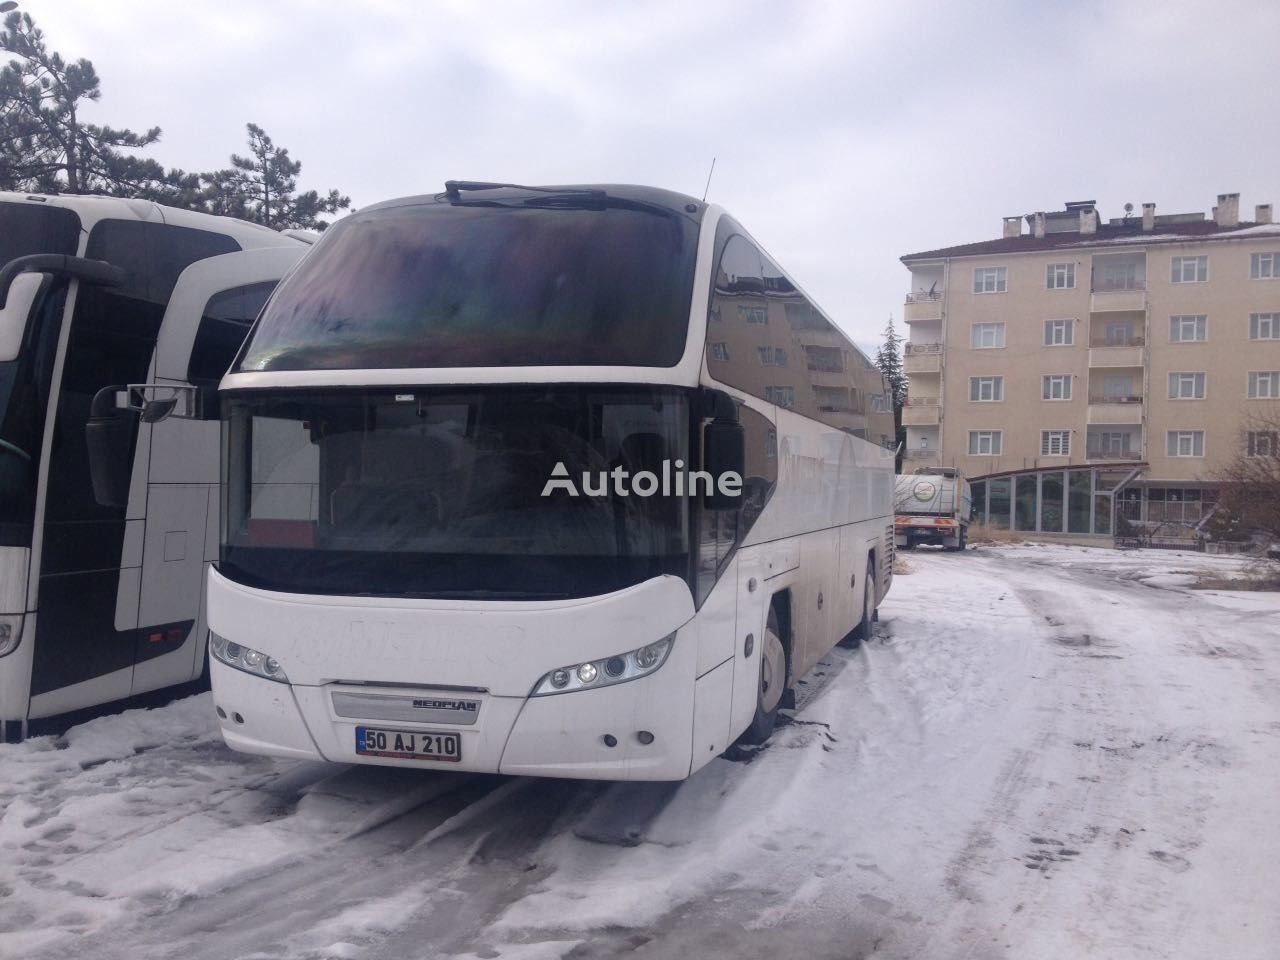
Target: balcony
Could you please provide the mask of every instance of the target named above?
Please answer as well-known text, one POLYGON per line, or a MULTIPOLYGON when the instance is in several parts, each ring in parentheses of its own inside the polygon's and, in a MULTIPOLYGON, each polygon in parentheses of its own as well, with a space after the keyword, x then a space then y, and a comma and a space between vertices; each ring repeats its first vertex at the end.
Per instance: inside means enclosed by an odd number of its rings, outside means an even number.
POLYGON ((923 321, 937 321, 942 319, 942 307, 943 293, 935 291, 931 293, 920 293, 906 296, 904 311, 904 318, 907 323, 923 321))
POLYGON ((1115 424, 1124 425, 1141 423, 1143 412, 1143 396, 1090 396, 1087 412, 1087 424, 1115 424))
POLYGON ((1096 345, 1090 344, 1089 355, 1089 366, 1096 368, 1121 368, 1142 367, 1144 363, 1144 338, 1133 338, 1125 341, 1115 342, 1104 341, 1096 345))
POLYGON ((1112 288, 1094 288, 1091 293, 1090 310, 1094 313, 1145 311, 1146 306, 1146 288, 1133 289, 1120 287, 1112 288))
POLYGON ((943 347, 941 343, 906 342, 904 346, 904 364, 903 369, 905 374, 918 374, 937 373, 941 372, 943 347))
POLYGON ((911 462, 915 466, 935 466, 939 464, 940 460, 940 454, 938 450, 934 449, 916 449, 903 451, 903 460, 911 462))
POLYGON ((907 403, 902 412, 902 425, 907 426, 931 426, 938 425, 940 421, 940 412, 939 397, 909 397, 907 403))
POLYGON ((1137 462, 1142 460, 1137 449, 1122 448, 1118 450, 1109 450, 1089 449, 1086 453, 1086 460, 1090 462, 1094 461, 1111 462, 1137 462))

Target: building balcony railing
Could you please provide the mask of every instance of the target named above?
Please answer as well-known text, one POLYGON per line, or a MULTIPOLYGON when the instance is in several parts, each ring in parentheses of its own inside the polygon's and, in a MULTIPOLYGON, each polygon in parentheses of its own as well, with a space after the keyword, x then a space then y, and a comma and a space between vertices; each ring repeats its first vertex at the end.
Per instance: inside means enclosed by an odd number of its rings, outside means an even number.
POLYGON ((935 396, 912 396, 907 399, 907 406, 936 406, 940 405, 940 398, 935 396))
POLYGON ((908 295, 904 308, 904 320, 908 323, 924 321, 941 321, 943 297, 942 293, 932 293, 930 294, 922 294, 908 295))
POLYGON ((1095 313, 1112 312, 1128 312, 1145 310, 1146 305, 1146 292, 1144 287, 1130 288, 1100 289, 1096 287, 1091 292, 1090 310, 1095 313))
POLYGON ((1090 341, 1089 347, 1094 348, 1123 347, 1140 347, 1145 346, 1145 338, 1141 336, 1133 336, 1126 338, 1109 338, 1101 337, 1090 341))
POLYGON ((1142 292, 1146 290, 1145 282, 1138 280, 1129 280, 1112 282, 1102 279, 1094 282, 1090 291, 1095 293, 1142 292))
POLYGON ((941 354, 943 347, 942 343, 928 342, 908 342, 904 344, 904 353, 906 356, 927 354, 941 354))
POLYGON ((1086 459, 1091 461, 1095 460, 1108 461, 1137 461, 1141 459, 1137 450, 1129 449, 1111 450, 1089 449, 1086 453, 1086 459))
POLYGON ((903 363, 903 370, 907 375, 934 373, 940 373, 942 366, 942 353, 933 354, 912 354, 907 356, 903 363))
POLYGON ((1144 364, 1144 347, 1140 345, 1108 346, 1091 346, 1089 350, 1089 366, 1095 368, 1141 368, 1144 364))
POLYGON ((903 459, 909 461, 916 463, 917 465, 930 463, 935 464, 939 462, 940 453, 935 449, 911 449, 903 451, 903 459))
POLYGON ((1143 414, 1142 397, 1130 400, 1098 399, 1091 398, 1087 410, 1086 422, 1090 425, 1126 425, 1133 426, 1141 423, 1143 414))
POLYGON ((1089 400, 1089 404, 1125 404, 1142 403, 1144 399, 1142 395, 1090 395, 1089 400))
POLYGON ((907 426, 933 426, 940 424, 940 408, 935 398, 932 405, 922 403, 909 399, 908 404, 902 411, 902 425, 907 426))

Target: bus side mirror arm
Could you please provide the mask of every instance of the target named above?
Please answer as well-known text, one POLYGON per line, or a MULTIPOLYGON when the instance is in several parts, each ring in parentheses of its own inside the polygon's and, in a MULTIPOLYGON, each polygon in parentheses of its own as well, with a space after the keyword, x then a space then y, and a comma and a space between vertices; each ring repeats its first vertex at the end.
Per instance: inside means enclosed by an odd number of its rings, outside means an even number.
POLYGON ((104 386, 94 395, 85 429, 90 474, 95 500, 102 506, 121 508, 127 507, 132 470, 133 442, 138 422, 153 424, 172 417, 180 419, 201 419, 206 403, 207 389, 185 384, 129 384, 104 386))
POLYGON ((84 283, 112 287, 122 285, 126 277, 124 269, 104 261, 54 254, 37 254, 13 259, 0 268, 0 310, 4 309, 13 280, 20 274, 29 272, 44 273, 79 280, 84 283))
POLYGON ((204 415, 209 405, 211 391, 206 388, 192 385, 155 383, 151 384, 132 384, 104 388, 95 399, 95 407, 99 406, 98 398, 110 391, 114 392, 114 409, 137 415, 141 422, 150 424, 161 422, 169 418, 197 420, 206 419, 204 415))

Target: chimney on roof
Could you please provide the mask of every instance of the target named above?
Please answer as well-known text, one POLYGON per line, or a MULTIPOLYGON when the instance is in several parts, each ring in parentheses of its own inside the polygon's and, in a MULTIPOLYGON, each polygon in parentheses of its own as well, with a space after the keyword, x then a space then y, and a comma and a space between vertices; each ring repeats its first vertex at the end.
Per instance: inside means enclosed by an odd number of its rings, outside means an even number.
POLYGON ((1091 209, 1081 210, 1079 216, 1079 232, 1084 235, 1096 234, 1098 226, 1098 215, 1096 209, 1090 208, 1091 209))
POLYGON ((1016 238, 1021 236, 1021 216, 1003 217, 1003 237, 1007 239, 1010 238, 1016 238))
POLYGON ((1156 203, 1143 203, 1142 228, 1143 232, 1151 232, 1154 228, 1156 203))
POLYGON ((1272 223, 1272 204, 1260 204, 1255 206, 1255 221, 1259 224, 1268 224, 1272 223))
POLYGON ((1046 230, 1045 212, 1035 212, 1033 222, 1033 234, 1035 238, 1040 239, 1044 238, 1046 230))
POLYGON ((1220 227, 1229 228, 1239 227, 1239 193, 1231 193, 1218 195, 1218 204, 1214 218, 1220 227))

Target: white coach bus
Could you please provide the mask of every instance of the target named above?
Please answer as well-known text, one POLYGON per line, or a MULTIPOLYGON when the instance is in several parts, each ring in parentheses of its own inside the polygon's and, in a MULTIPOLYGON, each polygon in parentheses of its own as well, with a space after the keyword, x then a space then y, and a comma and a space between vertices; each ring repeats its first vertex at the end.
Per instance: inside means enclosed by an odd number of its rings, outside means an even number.
POLYGON ((449 182, 444 193, 373 205, 333 226, 275 292, 219 390, 224 427, 223 539, 208 590, 212 688, 224 738, 235 749, 274 756, 560 777, 643 780, 684 779, 740 738, 763 742, 798 678, 850 632, 865 634, 891 579, 893 453, 878 441, 893 433, 880 374, 724 211, 679 194, 642 187, 539 187, 449 182), (715 479, 714 492, 687 493, 702 473, 715 479))
POLYGON ((308 244, 254 224, 162 207, 146 201, 77 196, 54 197, 0 193, 0 739, 23 736, 27 722, 189 681, 201 675, 205 660, 204 571, 217 549, 219 415, 215 405, 204 410, 205 419, 147 423, 115 405, 116 394, 144 381, 181 387, 214 387, 228 369, 259 307, 308 244))

